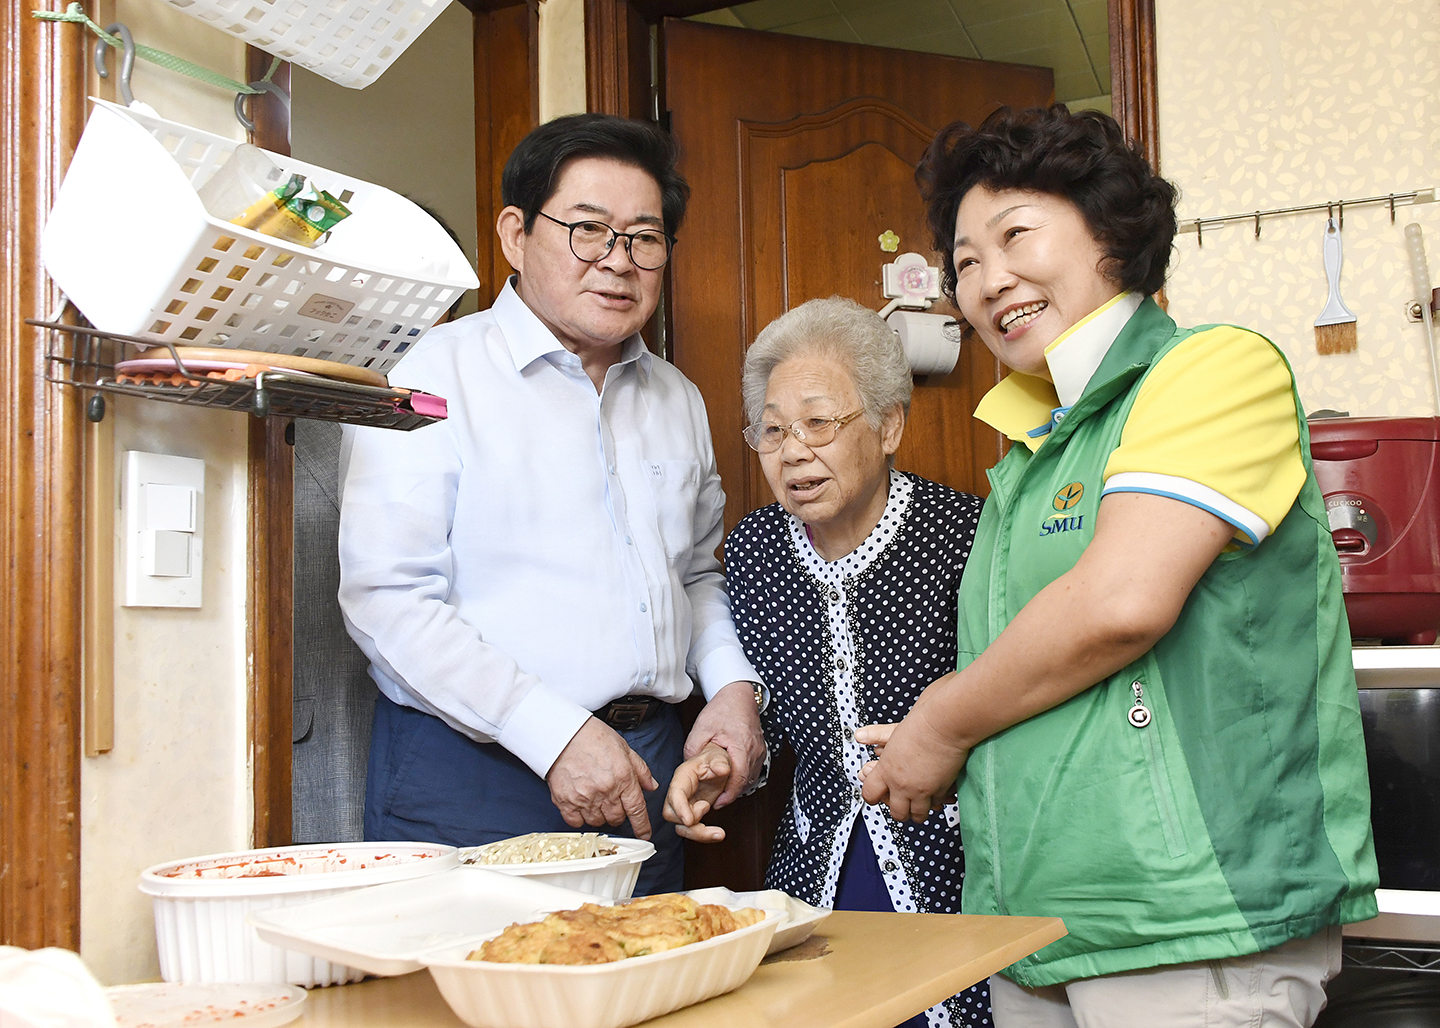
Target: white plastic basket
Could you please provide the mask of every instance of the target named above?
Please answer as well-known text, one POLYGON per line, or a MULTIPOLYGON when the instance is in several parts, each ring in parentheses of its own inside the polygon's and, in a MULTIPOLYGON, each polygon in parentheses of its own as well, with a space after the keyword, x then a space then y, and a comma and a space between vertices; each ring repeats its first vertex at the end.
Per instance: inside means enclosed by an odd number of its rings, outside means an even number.
POLYGON ((346 201, 352 212, 321 246, 311 249, 211 218, 196 194, 238 145, 236 141, 161 119, 155 114, 98 100, 48 218, 42 241, 43 260, 50 276, 98 329, 183 345, 218 346, 285 353, 359 365, 385 374, 477 278, 463 252, 432 217, 392 190, 278 155, 268 155, 288 173, 301 172, 346 201))
POLYGON ((353 88, 364 88, 381 75, 446 6, 449 0, 168 0, 174 7, 254 46, 304 67, 338 84, 353 88))
POLYGON ((457 850, 448 846, 384 842, 301 846, 212 855, 156 865, 141 873, 140 890, 153 898, 160 971, 166 982, 272 982, 314 987, 360 980, 365 971, 262 942, 247 920, 249 914, 266 909, 308 902, 375 885, 423 877, 455 867, 457 850))

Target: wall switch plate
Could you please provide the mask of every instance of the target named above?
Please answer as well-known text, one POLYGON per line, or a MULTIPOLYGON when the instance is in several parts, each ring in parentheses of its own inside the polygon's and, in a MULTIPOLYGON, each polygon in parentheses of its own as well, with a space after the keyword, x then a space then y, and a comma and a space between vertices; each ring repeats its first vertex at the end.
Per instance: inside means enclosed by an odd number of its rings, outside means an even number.
POLYGON ((203 579, 203 519, 205 468, 203 460, 128 450, 125 455, 122 507, 124 582, 124 607, 201 607, 203 579))

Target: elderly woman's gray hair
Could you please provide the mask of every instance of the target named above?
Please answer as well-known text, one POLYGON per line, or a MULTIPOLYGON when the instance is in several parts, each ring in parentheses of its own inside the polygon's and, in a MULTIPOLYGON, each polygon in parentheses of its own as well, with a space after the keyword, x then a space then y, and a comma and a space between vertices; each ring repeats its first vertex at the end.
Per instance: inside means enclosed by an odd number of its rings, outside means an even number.
POLYGON ((911 372, 898 336, 878 314, 850 299, 835 296, 808 301, 775 319, 762 330, 747 352, 743 372, 743 403, 750 424, 760 422, 770 375, 784 361, 801 356, 820 355, 833 356, 845 364, 854 381, 870 425, 878 430, 886 413, 898 405, 908 413, 913 385, 911 372))

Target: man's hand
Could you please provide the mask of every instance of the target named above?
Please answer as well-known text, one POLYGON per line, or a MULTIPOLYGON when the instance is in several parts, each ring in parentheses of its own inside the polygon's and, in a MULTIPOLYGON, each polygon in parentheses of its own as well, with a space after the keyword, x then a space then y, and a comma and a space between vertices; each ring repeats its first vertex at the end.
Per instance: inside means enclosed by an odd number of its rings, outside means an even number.
POLYGON ((724 807, 740 796, 759 775, 763 766, 766 749, 754 695, 754 685, 747 681, 736 681, 725 686, 703 707, 685 744, 684 754, 687 759, 696 756, 711 742, 725 750, 730 759, 731 772, 727 786, 715 800, 712 810, 724 807))
POLYGON ((713 809, 717 798, 723 793, 731 774, 731 762, 726 750, 711 742, 696 756, 686 761, 677 768, 668 790, 663 811, 666 820, 676 824, 676 833, 683 838, 706 843, 722 841, 726 836, 723 828, 701 824, 701 819, 713 809))
POLYGON ((953 794, 955 781, 969 753, 934 729, 926 718, 922 700, 899 725, 867 726, 856 731, 856 740, 877 747, 878 758, 861 768, 862 794, 867 804, 887 803, 893 819, 923 822, 933 810, 942 810, 953 794))
POLYGON ((643 792, 657 789, 658 784, 645 763, 613 729, 591 716, 582 726, 553 764, 547 776, 552 798, 567 824, 577 828, 585 826, 620 825, 628 818, 637 839, 649 839, 652 834, 643 792))

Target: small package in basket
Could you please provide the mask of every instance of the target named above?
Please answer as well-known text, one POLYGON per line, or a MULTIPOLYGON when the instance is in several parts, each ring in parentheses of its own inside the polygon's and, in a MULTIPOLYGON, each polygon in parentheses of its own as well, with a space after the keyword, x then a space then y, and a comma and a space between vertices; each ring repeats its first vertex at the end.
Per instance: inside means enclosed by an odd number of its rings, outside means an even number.
POLYGON ((445 230, 416 204, 388 189, 265 151, 255 151, 280 170, 286 183, 297 174, 333 195, 351 216, 328 226, 329 238, 315 248, 231 223, 209 211, 199 194, 229 161, 239 142, 172 122, 142 111, 97 100, 45 227, 41 250, 48 274, 97 329, 177 345, 238 348, 347 363, 385 374, 465 291, 479 286, 472 266, 445 230), (101 231, 120 212, 152 211, 159 205, 164 216, 130 218, 122 229, 101 231))

